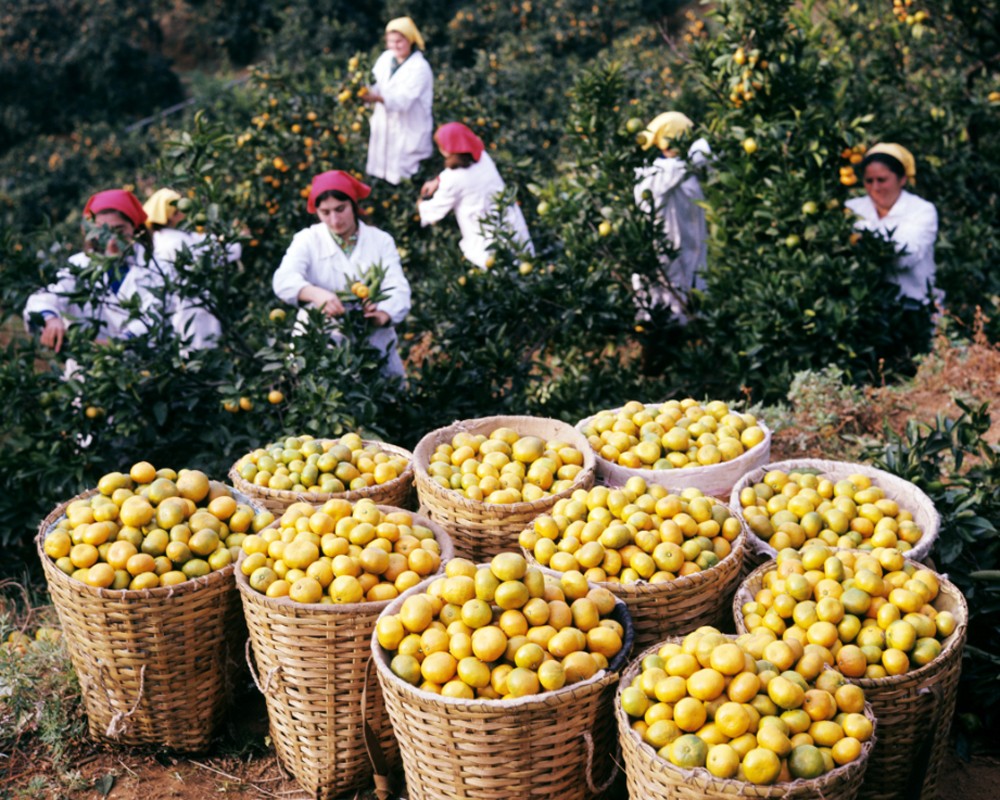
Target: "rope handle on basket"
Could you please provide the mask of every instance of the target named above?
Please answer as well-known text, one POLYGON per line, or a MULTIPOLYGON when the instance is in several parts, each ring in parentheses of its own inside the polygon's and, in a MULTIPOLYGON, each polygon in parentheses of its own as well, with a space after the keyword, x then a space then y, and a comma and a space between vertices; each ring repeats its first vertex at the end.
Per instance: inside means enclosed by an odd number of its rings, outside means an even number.
POLYGON ((262 695, 267 695, 271 688, 271 680, 281 668, 280 664, 270 669, 266 674, 263 687, 259 681, 251 654, 251 640, 248 638, 245 645, 245 657, 251 679, 262 695))
POLYGON ((930 764, 933 747, 939 728, 944 705, 943 690, 940 683, 935 683, 930 686, 924 686, 917 692, 918 696, 932 695, 933 712, 922 741, 914 754, 914 762, 915 766, 908 779, 904 797, 919 799, 922 793, 927 774, 930 764))
MULTIPOLYGON (((106 738, 116 739, 124 733, 127 727, 125 721, 134 715, 142 699, 144 691, 144 678, 147 665, 143 664, 140 670, 138 694, 132 707, 128 712, 116 712, 112 715, 105 732, 106 738)), ((110 702, 112 696, 106 691, 110 702)))
POLYGON ((378 736, 368 718, 368 701, 369 687, 373 686, 374 657, 370 656, 366 665, 365 680, 362 692, 361 704, 363 729, 365 745, 373 770, 373 778, 377 800, 389 800, 390 796, 389 767, 378 736))
MULTIPOLYGON (((592 794, 596 796, 601 794, 610 787, 616 776, 619 768, 617 755, 612 757, 612 761, 613 767, 607 779, 600 785, 595 785, 593 775, 595 748, 592 734, 588 731, 583 731, 583 737, 586 747, 586 763, 585 776, 588 788, 592 794)), ((616 746, 615 751, 619 752, 620 746, 616 746)))

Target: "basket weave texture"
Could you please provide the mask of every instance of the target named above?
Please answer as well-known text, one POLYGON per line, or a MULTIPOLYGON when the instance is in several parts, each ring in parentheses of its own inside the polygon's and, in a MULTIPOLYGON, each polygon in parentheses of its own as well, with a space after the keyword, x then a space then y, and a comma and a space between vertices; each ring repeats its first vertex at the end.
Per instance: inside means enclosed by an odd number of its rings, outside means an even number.
MULTIPOLYGON (((375 623, 389 601, 334 605, 296 603, 286 598, 270 598, 252 589, 239 566, 246 555, 242 553, 236 568, 236 582, 242 602, 257 673, 256 681, 265 698, 271 737, 281 763, 313 798, 324 800, 370 784, 372 771, 362 732, 365 717, 376 724, 383 753, 390 762, 396 759, 397 747, 379 692, 370 690, 365 697, 366 671, 375 623)), ((453 555, 450 539, 438 524, 416 515, 413 520, 432 529, 441 547, 441 568, 453 555)), ((379 506, 386 514, 399 508, 379 506)))
MULTIPOLYGON (((643 648, 672 636, 682 636, 704 625, 731 627, 731 600, 741 581, 745 542, 750 535, 741 519, 741 531, 732 544, 732 551, 711 568, 669 581, 654 583, 643 581, 628 583, 603 582, 596 584, 609 590, 627 605, 635 632, 635 648, 643 648)), ((531 564, 537 565, 532 553, 523 547, 522 551, 531 564)))
POLYGON ((180 751, 193 752, 205 750, 243 674, 242 659, 237 656, 246 635, 233 578, 234 565, 173 586, 141 590, 110 590, 90 586, 61 572, 43 550, 44 538, 63 515, 70 502, 97 494, 92 489, 58 506, 40 524, 36 544, 73 666, 79 680, 92 737, 129 745, 157 745, 180 751))
MULTIPOLYGON (((256 505, 271 511, 278 517, 294 502, 304 502, 319 506, 333 498, 345 499, 353 503, 363 498, 369 498, 378 504, 404 509, 413 509, 413 454, 401 447, 373 440, 362 440, 364 446, 375 445, 389 453, 405 457, 408 463, 403 473, 393 480, 386 483, 340 493, 300 492, 277 490, 259 486, 244 479, 237 469, 238 460, 230 469, 228 475, 234 487, 251 498, 256 505)), ((325 443, 332 440, 320 440, 325 443)))
MULTIPOLYGON (((937 796, 937 781, 949 744, 949 732, 954 710, 961 668, 962 652, 967 634, 968 610, 965 598, 957 588, 942 575, 937 575, 941 589, 933 605, 938 609, 950 611, 956 619, 956 630, 942 642, 941 654, 929 664, 901 675, 875 679, 849 679, 863 688, 878 720, 880 737, 870 760, 869 777, 859 795, 862 800, 935 800, 937 796)), ((733 601, 733 610, 738 632, 747 631, 740 608, 762 587, 765 573, 776 567, 776 562, 770 561, 753 571, 741 585, 733 601)))
POLYGON ((445 528, 452 538, 456 555, 480 562, 504 551, 519 551, 519 533, 537 516, 546 512, 561 498, 568 496, 577 489, 588 489, 594 484, 594 453, 586 439, 572 426, 554 419, 528 416, 496 416, 457 422, 426 434, 420 441, 414 451, 413 459, 417 492, 421 509, 445 528), (457 491, 446 489, 432 479, 428 471, 430 460, 438 444, 450 442, 460 432, 488 435, 498 427, 510 427, 522 436, 534 435, 546 440, 562 440, 580 450, 584 458, 584 463, 571 488, 535 501, 506 504, 495 504, 472 500, 457 491))
MULTIPOLYGON (((511 700, 467 700, 445 697, 418 689, 401 680, 389 670, 389 656, 373 636, 371 647, 377 675, 399 746, 410 800, 508 800, 519 796, 552 800, 585 800, 599 796, 615 775, 612 706, 614 687, 632 645, 632 631, 626 607, 619 602, 613 615, 626 629, 622 650, 609 666, 591 678, 552 692, 511 700)), ((396 614, 407 596, 426 590, 427 580, 392 601, 382 614, 396 614)))
MULTIPOLYGON (((929 497, 912 483, 892 474, 864 464, 816 459, 793 459, 765 465, 745 474, 732 489, 729 500, 732 509, 742 517, 742 507, 739 501, 739 494, 742 489, 760 482, 768 471, 780 470, 786 473, 805 469, 815 471, 835 482, 854 474, 868 475, 874 485, 884 489, 887 498, 895 500, 903 510, 909 511, 922 532, 921 540, 905 555, 912 560, 924 561, 929 555, 938 536, 940 525, 940 517, 929 497)), ((774 548, 751 532, 748 537, 747 554, 747 564, 751 569, 776 556, 774 548)))
MULTIPOLYGON (((676 766, 663 758, 632 729, 628 715, 622 708, 620 697, 622 689, 629 686, 642 667, 642 658, 658 651, 660 644, 648 649, 632 662, 622 677, 616 697, 615 708, 621 749, 626 771, 629 797, 647 800, 726 800, 732 798, 784 798, 788 800, 853 800, 858 796, 875 743, 875 736, 863 744, 861 757, 814 779, 802 779, 770 785, 755 785, 747 782, 715 777, 703 768, 685 769, 676 766)), ((866 703, 865 712, 880 734, 881 729, 870 705, 866 703)), ((678 637, 666 641, 681 642, 678 637)))
MULTIPOLYGON (((596 479, 607 486, 622 486, 633 476, 640 476, 649 484, 659 484, 674 492, 679 492, 686 488, 697 488, 705 494, 727 500, 731 489, 744 474, 767 463, 770 458, 771 430, 759 419, 758 423, 765 435, 764 441, 733 460, 705 466, 661 470, 628 468, 608 460, 595 453, 596 479)), ((597 415, 593 415, 578 422, 576 428, 579 432, 597 415)), ((617 413, 621 409, 613 409, 611 413, 617 413)), ((593 451, 588 440, 588 448, 593 451)))

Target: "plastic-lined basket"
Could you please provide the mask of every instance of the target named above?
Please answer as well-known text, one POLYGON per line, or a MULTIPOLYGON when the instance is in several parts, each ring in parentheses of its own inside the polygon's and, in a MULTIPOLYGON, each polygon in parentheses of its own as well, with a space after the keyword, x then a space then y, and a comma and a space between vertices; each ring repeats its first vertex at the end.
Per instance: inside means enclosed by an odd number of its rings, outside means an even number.
POLYGON ((421 509, 431 518, 443 526, 452 538, 456 555, 479 562, 504 551, 519 551, 518 535, 535 517, 547 511, 562 497, 568 496, 577 489, 589 489, 594 483, 594 454, 587 440, 570 425, 553 419, 527 416, 498 416, 462 421, 426 434, 415 448, 413 457, 417 491, 421 509), (584 459, 583 467, 568 490, 533 501, 501 504, 472 500, 459 492, 445 488, 432 479, 428 471, 431 456, 438 444, 449 442, 460 432, 488 435, 498 427, 510 427, 522 436, 533 435, 548 441, 559 439, 580 450, 584 459))
MULTIPOLYGON (((943 642, 940 654, 928 664, 903 674, 876 679, 849 679, 863 688, 879 723, 879 740, 871 756, 868 777, 858 797, 870 800, 934 800, 937 796, 937 780, 946 753, 961 669, 962 652, 967 634, 968 610, 965 598, 957 588, 942 575, 938 575, 939 593, 933 604, 937 609, 950 611, 955 616, 956 628, 943 642)), ((765 574, 776 567, 776 562, 768 561, 753 571, 742 583, 733 600, 733 611, 738 631, 747 632, 741 610, 744 603, 750 601, 762 587, 765 574)))
MULTIPOLYGON (((239 566, 246 555, 242 553, 235 574, 249 635, 247 658, 251 647, 256 667, 256 684, 265 697, 271 737, 281 763, 313 798, 325 800, 370 784, 373 772, 362 733, 364 719, 376 721, 380 734, 379 746, 389 763, 396 759, 397 746, 377 687, 365 694, 367 665, 375 622, 390 601, 343 604, 302 604, 286 598, 271 598, 252 589, 239 566)), ((414 521, 431 529, 441 548, 441 571, 453 552, 449 535, 433 522, 415 514, 414 521)), ((401 509, 379 506, 386 514, 401 509)))
MULTIPOLYGON (((40 524, 36 544, 73 666, 79 678, 91 736, 126 745, 157 745, 180 751, 196 752, 206 749, 243 672, 241 653, 245 632, 233 576, 234 564, 173 586, 141 590, 112 590, 90 586, 63 573, 44 552, 44 540, 72 502, 93 496, 97 490, 88 491, 58 506, 40 524)), ((237 494, 238 501, 253 503, 237 494)))

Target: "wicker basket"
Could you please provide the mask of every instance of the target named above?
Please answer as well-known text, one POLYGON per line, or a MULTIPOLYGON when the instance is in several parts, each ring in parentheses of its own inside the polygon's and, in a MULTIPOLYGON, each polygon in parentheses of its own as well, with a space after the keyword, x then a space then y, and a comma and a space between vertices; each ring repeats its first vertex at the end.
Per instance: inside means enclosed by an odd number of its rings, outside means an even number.
MULTIPOLYGON (((770 785, 756 785, 741 781, 715 777, 704 768, 681 769, 663 758, 634 731, 620 701, 620 693, 642 669, 641 661, 647 655, 655 653, 659 648, 657 644, 634 660, 622 677, 615 705, 620 744, 626 772, 629 797, 645 800, 727 800, 739 798, 782 798, 788 800, 852 800, 858 795, 875 742, 875 736, 866 742, 858 759, 814 779, 802 779, 770 785)), ((872 707, 866 703, 865 713, 881 733, 881 727, 873 717, 872 707)))
POLYGON ((584 437, 571 426, 554 419, 526 416, 496 416, 458 422, 431 432, 421 439, 414 452, 416 484, 420 506, 452 536, 456 555, 480 562, 504 551, 518 551, 518 535, 535 517, 547 511, 562 497, 568 496, 576 489, 589 489, 594 483, 594 457, 592 449, 584 437), (459 432, 487 435, 499 427, 510 427, 522 435, 534 435, 546 440, 560 439, 580 450, 584 457, 584 464, 570 489, 534 501, 508 504, 493 504, 469 499, 457 491, 446 489, 432 479, 428 471, 431 456, 438 444, 449 442, 459 432))
MULTIPOLYGON (((649 484, 659 484, 674 492, 693 487, 708 495, 727 500, 731 489, 744 474, 767 463, 770 457, 771 431, 761 420, 757 421, 765 435, 764 441, 733 460, 707 466, 660 470, 627 468, 595 454, 597 480, 608 486, 622 486, 633 476, 640 476, 649 484)), ((576 428, 579 432, 597 415, 593 415, 577 423, 576 428)), ((621 409, 613 409, 611 413, 616 413, 621 409)), ((593 451, 588 442, 588 448, 593 451)))
MULTIPOLYGON (((954 615, 957 623, 955 631, 943 641, 940 655, 929 664, 904 674, 877 679, 850 679, 863 688, 879 722, 879 741, 871 757, 869 776, 859 796, 868 800, 934 800, 937 796, 937 781, 947 749, 961 668, 962 652, 967 632, 968 610, 965 599, 959 590, 943 576, 937 575, 941 589, 933 605, 940 610, 948 610, 954 615)), ((742 583, 733 600, 733 609, 738 631, 745 632, 741 608, 762 587, 764 574, 775 567, 777 562, 769 561, 757 569, 742 583)))
MULTIPOLYGON (((632 645, 632 631, 627 608, 619 602, 613 615, 626 629, 622 650, 610 665, 592 678, 555 691, 513 700, 467 700, 443 697, 406 684, 389 670, 389 656, 374 637, 371 646, 378 679, 401 752, 409 800, 507 800, 518 796, 554 800, 580 800, 599 796, 616 774, 613 761, 614 735, 611 719, 614 686, 632 645)), ((393 600, 382 614, 396 613, 407 596, 426 590, 426 581, 393 600)))
POLYGON ((44 538, 64 514, 69 503, 97 494, 92 489, 58 506, 40 524, 36 544, 73 666, 79 679, 91 736, 127 745, 157 745, 181 751, 196 752, 208 748, 213 730, 225 711, 234 690, 244 678, 241 653, 245 631, 233 579, 234 565, 174 586, 140 590, 114 590, 92 587, 61 572, 44 552, 44 538))
MULTIPOLYGON (((742 507, 739 501, 739 494, 742 489, 760 482, 768 471, 777 470, 788 472, 806 469, 817 472, 834 481, 845 479, 852 474, 868 475, 875 485, 885 490, 887 497, 898 502, 900 507, 911 512, 915 522, 922 530, 922 538, 905 556, 916 561, 924 561, 929 555, 938 536, 940 524, 940 517, 929 497, 912 483, 892 474, 864 464, 816 459, 795 459, 768 464, 745 474, 732 489, 729 500, 731 508, 742 517, 742 507)), ((751 569, 776 556, 774 548, 751 532, 748 537, 747 554, 747 566, 751 569)))
POLYGON ((236 468, 239 460, 230 468, 229 477, 234 487, 251 498, 255 504, 271 511, 278 517, 294 502, 304 502, 318 506, 333 498, 345 499, 353 503, 363 498, 370 498, 376 503, 403 509, 413 510, 413 453, 398 446, 371 440, 363 440, 363 446, 375 445, 389 453, 405 457, 408 463, 404 472, 395 479, 386 483, 340 493, 300 492, 277 490, 259 486, 244 479, 236 468))
MULTIPOLYGON (((629 583, 603 582, 596 584, 608 589, 627 605, 635 633, 635 648, 643 648, 672 636, 682 636, 705 624, 731 629, 731 600, 740 583, 746 540, 749 534, 741 520, 741 531, 732 544, 732 551, 711 568, 660 583, 641 581, 629 583)), ((522 552, 531 564, 537 565, 532 553, 522 547, 522 552)))
MULTIPOLYGON (((366 670, 375 622, 390 601, 335 605, 297 603, 286 598, 270 598, 252 589, 246 576, 236 568, 236 582, 242 602, 257 673, 255 680, 265 698, 271 735, 279 760, 311 797, 324 800, 370 784, 373 772, 362 733, 364 717, 375 722, 381 733, 379 744, 388 761, 395 760, 397 749, 379 692, 371 690, 365 698, 366 670)), ((454 554, 449 537, 437 524, 418 516, 414 520, 432 529, 441 547, 441 568, 454 554)), ((392 507, 379 506, 385 513, 400 510, 392 507)))

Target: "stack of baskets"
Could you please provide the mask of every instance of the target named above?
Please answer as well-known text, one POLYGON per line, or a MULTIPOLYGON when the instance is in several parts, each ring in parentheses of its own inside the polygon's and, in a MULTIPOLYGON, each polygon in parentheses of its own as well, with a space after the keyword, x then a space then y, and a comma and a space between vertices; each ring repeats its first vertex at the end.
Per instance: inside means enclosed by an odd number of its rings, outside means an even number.
MULTIPOLYGON (((372 772, 363 732, 365 719, 373 721, 380 732, 379 745, 389 763, 394 760, 397 747, 376 686, 366 694, 366 669, 375 622, 389 601, 335 605, 298 603, 286 598, 272 598, 253 590, 239 566, 245 556, 241 556, 236 572, 236 583, 241 597, 255 663, 257 685, 265 697, 271 734, 279 760, 311 797, 324 800, 370 784, 372 772)), ((442 565, 454 555, 448 535, 432 521, 415 515, 414 521, 432 529, 441 547, 442 565)), ((380 505, 386 514, 400 509, 380 505)))
POLYGON ((52 600, 56 609, 73 666, 79 678, 91 736, 127 745, 157 745, 176 750, 195 752, 206 749, 239 680, 243 678, 242 658, 237 657, 245 635, 238 596, 233 581, 234 565, 173 586, 141 590, 114 590, 92 587, 61 572, 43 550, 44 540, 71 502, 95 495, 94 489, 60 505, 41 522, 36 542, 52 600))
POLYGON ((504 551, 518 551, 518 535, 534 518, 550 509, 558 499, 570 495, 575 489, 589 489, 594 483, 594 454, 587 440, 571 426, 554 419, 526 416, 497 416, 458 422, 430 432, 421 439, 414 451, 413 457, 417 492, 421 509, 447 531, 452 539, 456 555, 478 562, 504 551), (522 436, 536 436, 547 441, 558 439, 575 447, 583 454, 584 464, 570 489, 530 502, 498 504, 473 500, 434 481, 428 471, 431 457, 438 444, 449 442, 460 432, 488 435, 499 427, 510 427, 522 436))

